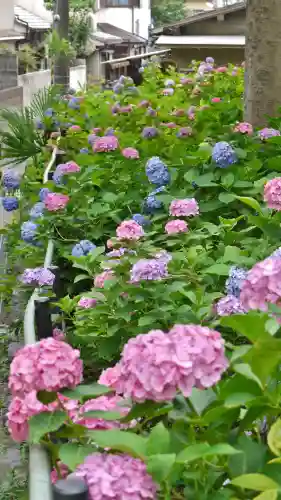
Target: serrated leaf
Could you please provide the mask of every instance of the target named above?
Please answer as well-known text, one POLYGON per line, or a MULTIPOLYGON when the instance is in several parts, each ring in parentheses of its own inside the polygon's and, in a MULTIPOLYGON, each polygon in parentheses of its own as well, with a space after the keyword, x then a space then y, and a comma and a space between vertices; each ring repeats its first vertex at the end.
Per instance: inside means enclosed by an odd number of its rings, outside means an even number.
POLYGON ((48 412, 43 412, 30 418, 29 421, 29 438, 32 443, 39 443, 41 438, 46 434, 57 431, 64 423, 67 419, 67 413, 62 411, 57 411, 52 413, 48 412))
POLYGON ((76 443, 66 443, 61 446, 59 450, 59 457, 62 463, 66 465, 73 472, 77 467, 83 463, 86 457, 97 452, 96 447, 92 445, 83 445, 76 443))

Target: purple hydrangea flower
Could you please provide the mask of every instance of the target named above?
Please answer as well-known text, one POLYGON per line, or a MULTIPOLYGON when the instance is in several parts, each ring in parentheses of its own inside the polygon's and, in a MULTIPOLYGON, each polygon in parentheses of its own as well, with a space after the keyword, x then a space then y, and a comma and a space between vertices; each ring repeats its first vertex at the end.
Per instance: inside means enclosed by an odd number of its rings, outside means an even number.
POLYGON ((216 305, 216 308, 218 316, 228 316, 234 314, 243 314, 246 312, 244 308, 242 306, 239 300, 239 299, 234 296, 230 295, 226 295, 228 296, 221 298, 216 305))
POLYGON ((219 141, 221 142, 217 142, 213 148, 212 157, 214 162, 221 168, 226 168, 231 165, 237 162, 237 156, 234 150, 230 144, 225 141, 219 141))
POLYGON ((123 75, 122 74, 119 78, 118 82, 121 84, 124 84, 126 81, 126 77, 123 75))
POLYGON ((167 277, 168 275, 167 262, 161 259, 141 259, 132 267, 131 272, 131 283, 137 283, 141 281, 160 280, 167 277))
POLYGON ((56 185, 58 185, 62 184, 62 180, 63 176, 62 168, 63 164, 56 166, 56 169, 53 174, 53 180, 56 185))
POLYGON ((149 159, 146 165, 146 174, 148 178, 151 183, 156 185, 157 186, 162 186, 167 185, 170 181, 170 175, 167 166, 161 161, 159 157, 151 157, 153 158, 149 159))
POLYGON ((10 169, 5 171, 2 178, 2 180, 3 186, 8 190, 14 190, 19 188, 20 186, 20 175, 16 172, 10 169))
POLYGON ((159 200, 158 200, 156 195, 165 191, 165 187, 161 186, 149 194, 145 201, 144 202, 144 209, 145 213, 150 214, 152 214, 159 209, 163 208, 163 202, 159 200))
POLYGON ((281 258, 281 247, 278 248, 278 249, 273 252, 270 256, 270 258, 281 258))
POLYGON ((31 219, 35 219, 39 218, 43 216, 43 213, 45 208, 45 204, 42 202, 38 202, 32 207, 29 213, 31 219))
POLYGON ((190 127, 183 127, 181 128, 180 128, 176 135, 177 135, 178 138, 188 137, 192 135, 192 128, 190 127))
POLYGON ((276 129, 270 128, 265 128, 263 129, 258 131, 258 136, 261 138, 259 139, 265 140, 274 137, 280 136, 280 131, 276 129))
POLYGON ((26 269, 20 277, 20 281, 24 284, 29 285, 33 284, 31 285, 37 284, 39 276, 40 276, 42 268, 40 268, 28 269, 30 268, 26 269))
POLYGON ((157 116, 157 111, 152 108, 153 107, 148 107, 147 112, 146 111, 147 116, 149 116, 153 117, 157 116))
POLYGON ((44 202, 44 201, 46 197, 51 191, 47 188, 41 188, 39 192, 39 197, 42 202, 44 202))
POLYGON ((232 266, 229 272, 229 276, 226 282, 226 291, 227 295, 232 296, 239 298, 243 282, 247 277, 248 272, 246 269, 237 267, 236 266, 232 266))
POLYGON ((45 127, 43 123, 40 119, 36 119, 35 122, 35 126, 37 130, 43 130, 45 127))
POLYGON ((159 132, 157 128, 153 127, 145 127, 142 132, 142 137, 147 139, 149 138, 153 138, 158 136, 159 134, 159 132))
POLYGON ((94 143, 98 138, 96 134, 93 133, 89 135, 88 138, 88 143, 91 145, 95 144, 94 143))
POLYGON ((19 206, 19 202, 17 198, 15 197, 3 197, 2 200, 2 204, 5 211, 10 212, 17 210, 19 206))
POLYGON ((36 236, 38 226, 35 222, 31 221, 27 221, 23 223, 21 227, 21 236, 22 240, 28 243, 29 243, 33 242, 36 236))
POLYGON ((163 95, 168 96, 172 96, 174 93, 174 88, 170 87, 169 87, 167 88, 166 88, 162 91, 163 95))
POLYGON ((92 251, 97 247, 93 243, 88 240, 82 240, 72 248, 72 256, 75 257, 79 257, 88 255, 91 251, 92 251))
POLYGON ((40 274, 38 278, 38 285, 41 286, 51 286, 53 285, 55 280, 55 276, 49 269, 45 268, 41 268, 41 270, 40 274))
POLYGON ((113 128, 109 128, 105 130, 104 135, 105 136, 114 136, 115 134, 115 130, 113 128))
POLYGON ((81 148, 80 150, 80 154, 88 154, 89 153, 89 149, 87 148, 81 148))
POLYGON ((214 62, 215 62, 213 57, 207 57, 206 59, 206 63, 209 64, 214 64, 214 62))
POLYGON ((79 110, 80 108, 80 102, 78 98, 77 97, 73 97, 69 100, 68 105, 68 107, 71 109, 75 110, 79 110))
POLYGON ((132 219, 136 222, 143 227, 145 227, 151 225, 151 221, 145 217, 141 214, 137 214, 133 215, 132 219))
POLYGON ((113 92, 116 94, 120 94, 122 93, 124 89, 124 85, 122 83, 118 82, 113 86, 113 92))
POLYGON ((167 87, 174 87, 175 85, 175 81, 172 79, 166 79, 164 84, 166 88, 167 87))

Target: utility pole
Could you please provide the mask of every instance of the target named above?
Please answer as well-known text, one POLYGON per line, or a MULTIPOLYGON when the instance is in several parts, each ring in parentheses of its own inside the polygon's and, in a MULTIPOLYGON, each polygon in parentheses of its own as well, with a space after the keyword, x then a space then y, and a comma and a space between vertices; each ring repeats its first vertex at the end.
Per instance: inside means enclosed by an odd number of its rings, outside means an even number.
MULTIPOLYGON (((54 23, 53 28, 57 33, 60 39, 64 39, 68 40, 69 24, 69 0, 55 0, 54 19, 54 23)), ((66 91, 69 87, 69 59, 66 55, 61 55, 55 60, 54 67, 54 84, 59 85, 66 91)))

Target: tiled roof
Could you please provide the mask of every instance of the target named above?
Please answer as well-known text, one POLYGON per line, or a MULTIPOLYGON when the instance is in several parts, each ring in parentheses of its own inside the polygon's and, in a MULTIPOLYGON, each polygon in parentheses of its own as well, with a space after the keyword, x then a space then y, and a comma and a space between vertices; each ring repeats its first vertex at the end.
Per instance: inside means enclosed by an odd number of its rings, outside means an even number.
POLYGON ((21 7, 15 5, 14 10, 14 11, 16 19, 25 23, 28 24, 29 28, 36 30, 49 30, 51 27, 51 22, 38 16, 31 12, 21 7))
POLYGON ((98 29, 107 34, 112 35, 121 39, 123 43, 141 44, 145 44, 147 41, 139 35, 133 34, 115 26, 111 24, 107 23, 98 23, 98 29))

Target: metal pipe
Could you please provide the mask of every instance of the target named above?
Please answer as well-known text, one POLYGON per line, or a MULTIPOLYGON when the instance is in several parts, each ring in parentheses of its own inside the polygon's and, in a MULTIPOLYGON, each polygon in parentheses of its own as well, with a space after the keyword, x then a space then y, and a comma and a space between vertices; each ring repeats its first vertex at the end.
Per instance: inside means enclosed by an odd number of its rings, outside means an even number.
MULTIPOLYGON (((52 500, 53 496, 50 478, 50 467, 47 452, 41 445, 30 445, 29 458, 29 500, 52 500)), ((27 304, 24 317, 24 337, 25 345, 33 344, 36 342, 35 319, 35 302, 39 297, 39 289, 35 289, 27 304)), ((45 256, 44 267, 51 267, 54 248, 54 243, 49 240, 45 256)), ((55 165, 57 152, 57 148, 55 148, 50 161, 45 170, 43 178, 43 183, 48 182, 48 175, 52 167, 55 165)))

